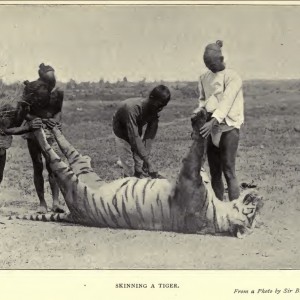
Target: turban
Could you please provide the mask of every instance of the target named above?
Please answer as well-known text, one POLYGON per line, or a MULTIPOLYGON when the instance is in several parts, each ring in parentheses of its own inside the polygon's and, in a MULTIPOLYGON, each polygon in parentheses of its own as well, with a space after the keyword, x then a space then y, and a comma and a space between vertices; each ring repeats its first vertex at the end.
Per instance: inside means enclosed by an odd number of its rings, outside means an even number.
POLYGON ((219 40, 214 43, 207 45, 204 52, 204 56, 203 56, 205 64, 209 64, 214 61, 214 59, 218 58, 222 56, 222 52, 221 49, 223 45, 223 42, 219 40))
POLYGON ((54 68, 49 65, 45 65, 43 62, 41 65, 40 63, 38 74, 39 72, 40 77, 42 73, 43 74, 44 74, 50 71, 55 71, 54 68))

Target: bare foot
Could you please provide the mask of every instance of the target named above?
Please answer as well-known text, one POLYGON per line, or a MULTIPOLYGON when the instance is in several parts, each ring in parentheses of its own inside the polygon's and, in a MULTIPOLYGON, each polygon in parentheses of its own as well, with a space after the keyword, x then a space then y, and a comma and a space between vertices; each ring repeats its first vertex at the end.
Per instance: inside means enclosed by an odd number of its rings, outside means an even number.
POLYGON ((52 212, 57 213, 64 213, 65 211, 62 205, 58 204, 53 204, 52 208, 52 212))
POLYGON ((38 210, 37 211, 38 214, 46 214, 47 212, 47 206, 45 205, 40 205, 38 210))

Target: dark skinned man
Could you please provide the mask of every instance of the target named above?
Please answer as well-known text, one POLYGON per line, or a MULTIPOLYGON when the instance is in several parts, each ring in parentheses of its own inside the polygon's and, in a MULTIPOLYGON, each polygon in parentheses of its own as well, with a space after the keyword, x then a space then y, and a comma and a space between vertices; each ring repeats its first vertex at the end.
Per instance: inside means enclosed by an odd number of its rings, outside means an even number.
MULTIPOLYGON (((54 137, 51 132, 51 129, 56 125, 61 129, 61 113, 63 102, 63 92, 56 88, 55 70, 50 66, 42 63, 39 67, 39 77, 36 81, 30 82, 26 81, 24 82, 25 86, 23 96, 23 101, 21 107, 22 113, 26 112, 25 119, 28 123, 37 117, 42 119, 48 142, 57 150, 59 150, 54 137)), ((29 152, 32 160, 34 172, 34 183, 40 203, 39 213, 47 213, 47 206, 44 195, 43 161, 42 156, 43 154, 33 134, 29 133, 24 136, 27 141, 29 152)), ((49 176, 49 182, 53 200, 52 212, 64 212, 63 204, 59 202, 59 188, 56 182, 54 175, 46 162, 46 166, 49 176)))
POLYGON ((202 136, 207 138, 207 156, 211 177, 212 187, 217 197, 222 201, 224 196, 224 186, 222 178, 223 173, 227 183, 229 200, 233 200, 238 198, 240 194, 239 186, 235 170, 235 165, 239 139, 240 128, 244 121, 244 103, 241 78, 234 70, 226 68, 221 49, 223 45, 222 41, 216 41, 218 42, 207 45, 205 49, 203 58, 206 66, 209 70, 200 76, 199 81, 199 90, 200 94, 199 101, 199 106, 195 112, 201 109, 206 109, 209 117, 205 125, 201 128, 200 132, 202 136))
POLYGON ((155 178, 162 178, 155 169, 151 161, 150 156, 151 146, 157 132, 159 119, 159 113, 168 103, 171 97, 169 89, 163 85, 159 85, 152 90, 148 98, 133 98, 122 101, 120 106, 115 114, 113 118, 113 130, 115 137, 117 152, 122 165, 125 177, 132 177, 134 176, 140 178, 150 177, 155 178), (147 125, 144 135, 143 134, 143 127, 147 125))

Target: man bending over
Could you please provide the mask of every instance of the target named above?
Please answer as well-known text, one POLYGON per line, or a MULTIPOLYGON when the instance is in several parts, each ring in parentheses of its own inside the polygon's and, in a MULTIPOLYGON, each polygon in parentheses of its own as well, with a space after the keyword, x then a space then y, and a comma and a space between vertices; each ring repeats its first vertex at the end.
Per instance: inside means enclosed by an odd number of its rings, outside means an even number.
POLYGON ((148 98, 133 98, 122 101, 119 108, 113 117, 113 130, 115 137, 117 150, 124 172, 124 177, 132 177, 143 178, 147 177, 158 178, 162 178, 155 170, 150 158, 151 145, 157 133, 159 118, 159 113, 168 103, 171 97, 169 89, 163 85, 159 85, 152 90, 148 98), (143 134, 143 127, 147 125, 144 135, 143 134))

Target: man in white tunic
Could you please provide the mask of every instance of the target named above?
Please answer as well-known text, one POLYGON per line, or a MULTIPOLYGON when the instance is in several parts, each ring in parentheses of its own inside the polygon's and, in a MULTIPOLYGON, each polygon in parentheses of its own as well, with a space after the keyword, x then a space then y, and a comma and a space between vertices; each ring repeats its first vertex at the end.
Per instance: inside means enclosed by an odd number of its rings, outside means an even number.
POLYGON ((223 173, 227 183, 229 200, 233 200, 238 198, 240 194, 239 186, 235 170, 235 165, 237 152, 239 141, 239 134, 240 128, 244 121, 244 102, 242 88, 242 81, 239 75, 233 70, 225 68, 224 58, 221 49, 223 44, 221 40, 214 43, 210 44, 205 48, 204 57, 204 63, 209 70, 200 76, 199 81, 199 106, 194 112, 204 108, 208 111, 208 118, 206 124, 201 128, 200 132, 202 136, 207 138, 207 156, 211 177, 212 187, 217 197, 222 201, 224 196, 224 186, 222 178, 223 173))

